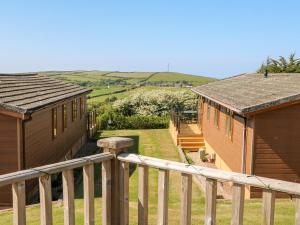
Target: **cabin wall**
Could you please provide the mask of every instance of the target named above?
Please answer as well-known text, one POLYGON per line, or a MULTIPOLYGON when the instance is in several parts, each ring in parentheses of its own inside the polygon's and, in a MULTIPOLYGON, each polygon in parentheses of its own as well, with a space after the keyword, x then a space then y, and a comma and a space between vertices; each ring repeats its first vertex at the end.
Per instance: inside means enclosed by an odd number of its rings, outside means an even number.
MULTIPOLYGON (((65 159, 69 159, 86 143, 87 123, 85 114, 86 108, 81 119, 79 114, 80 105, 79 96, 77 103, 78 114, 76 119, 72 122, 72 104, 71 102, 74 98, 43 110, 32 114, 32 119, 25 124, 25 156, 26 160, 25 164, 26 168, 34 167, 52 163, 65 159), (52 109, 57 107, 57 137, 53 139, 52 130, 52 109), (67 104, 67 128, 63 132, 63 116, 62 105, 67 104)), ((81 96, 84 100, 86 102, 85 96, 81 96)))
MULTIPOLYGON (((243 131, 244 129, 243 118, 236 115, 234 116, 233 127, 233 133, 232 138, 227 137, 225 131, 226 121, 226 117, 225 108, 221 107, 219 118, 219 127, 214 126, 214 108, 215 107, 211 106, 210 117, 209 121, 207 118, 207 102, 204 102, 202 121, 202 130, 205 141, 206 149, 208 153, 216 153, 216 161, 215 163, 218 168, 230 171, 238 172, 242 172, 242 160, 243 138, 243 131)), ((249 118, 247 124, 247 135, 246 158, 246 173, 251 173, 252 144, 253 132, 253 119, 249 118)))
MULTIPOLYGON (((261 114, 255 115, 255 145, 253 171, 255 175, 295 182, 300 182, 300 156, 299 152, 300 144, 300 104, 290 106, 261 114)), ((252 197, 260 197, 260 192, 253 188, 252 197)))
MULTIPOLYGON (((4 174, 17 171, 18 169, 18 161, 19 133, 19 127, 18 123, 20 122, 18 119, 0 114, 0 156, 1 154, 0 161, 0 174, 4 174)), ((11 187, 10 185, 8 186, 0 188, 0 207, 3 206, 10 205, 12 200, 11 187)))

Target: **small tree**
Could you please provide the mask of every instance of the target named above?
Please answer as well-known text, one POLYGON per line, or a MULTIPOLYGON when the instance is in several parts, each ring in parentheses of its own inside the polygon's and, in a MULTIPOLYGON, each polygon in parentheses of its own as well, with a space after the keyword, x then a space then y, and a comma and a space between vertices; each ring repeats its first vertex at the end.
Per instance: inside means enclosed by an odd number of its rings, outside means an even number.
POLYGON ((258 72, 263 73, 267 70, 272 73, 296 73, 300 72, 300 59, 299 59, 295 57, 295 53, 291 53, 287 60, 285 57, 281 56, 277 59, 269 58, 268 56, 266 63, 262 64, 258 72))

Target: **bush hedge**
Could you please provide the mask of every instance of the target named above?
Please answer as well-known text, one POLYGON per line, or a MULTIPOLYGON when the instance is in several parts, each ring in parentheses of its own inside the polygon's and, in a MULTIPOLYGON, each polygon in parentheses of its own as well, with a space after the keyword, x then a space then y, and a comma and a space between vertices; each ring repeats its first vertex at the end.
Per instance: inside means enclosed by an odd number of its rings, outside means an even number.
POLYGON ((117 113, 112 113, 106 112, 99 116, 98 118, 101 130, 105 130, 128 129, 159 129, 168 128, 169 122, 169 117, 165 116, 164 117, 154 116, 142 116, 138 115, 128 116, 121 115, 117 113))

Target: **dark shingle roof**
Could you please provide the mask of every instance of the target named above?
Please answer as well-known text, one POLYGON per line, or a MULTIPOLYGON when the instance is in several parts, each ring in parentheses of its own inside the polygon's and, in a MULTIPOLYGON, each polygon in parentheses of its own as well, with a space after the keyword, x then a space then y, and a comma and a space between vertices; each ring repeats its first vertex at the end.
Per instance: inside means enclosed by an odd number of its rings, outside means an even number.
POLYGON ((65 99, 82 94, 90 92, 90 90, 79 86, 74 84, 68 83, 58 80, 44 76, 40 76, 36 74, 0 74, 0 109, 21 113, 31 113, 44 107, 59 101, 65 99))
POLYGON ((265 79, 263 74, 245 74, 221 80, 197 87, 193 88, 192 90, 200 95, 227 107, 240 114, 245 114, 254 112, 274 106, 300 99, 300 73, 282 73, 278 74, 270 74, 265 79))

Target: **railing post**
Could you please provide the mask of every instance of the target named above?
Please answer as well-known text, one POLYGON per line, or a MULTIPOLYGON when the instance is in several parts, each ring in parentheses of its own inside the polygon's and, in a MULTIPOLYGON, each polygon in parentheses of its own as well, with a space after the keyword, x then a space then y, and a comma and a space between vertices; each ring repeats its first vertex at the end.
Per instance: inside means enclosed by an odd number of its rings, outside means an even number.
POLYGON ((181 221, 180 224, 183 225, 190 225, 191 223, 191 214, 192 196, 192 175, 188 174, 182 173, 181 177, 182 181, 181 192, 181 207, 180 214, 181 212, 180 221, 181 221))
POLYGON ((216 206, 217 188, 217 181, 213 179, 207 178, 206 181, 206 188, 205 211, 205 225, 215 225, 216 223, 216 206))
POLYGON ((265 225, 272 225, 274 224, 274 220, 275 202, 275 191, 269 190, 263 190, 263 209, 262 207, 263 215, 263 219, 262 224, 265 225))
POLYGON ((300 225, 300 196, 295 196, 295 225, 300 225))
POLYGON ((84 191, 84 217, 85 225, 93 225, 95 224, 94 211, 94 164, 90 164, 83 167, 83 171, 84 191))
POLYGON ((46 176, 39 177, 39 181, 40 199, 40 204, 41 210, 40 208, 41 220, 41 225, 52 225, 52 200, 51 181, 51 175, 44 175, 46 176))
POLYGON ((121 162, 120 167, 120 225, 129 225, 129 163, 125 162, 121 162))
POLYGON ((12 185, 13 203, 13 224, 16 225, 25 225, 26 223, 26 213, 25 209, 26 205, 25 198, 25 181, 21 181, 17 183, 15 183, 12 185))
MULTIPOLYGON (((116 157, 111 161, 111 194, 112 192, 111 199, 111 212, 107 214, 109 214, 110 215, 111 225, 119 225, 124 220, 120 218, 121 217, 115 215, 121 215, 120 208, 120 202, 124 200, 120 198, 123 197, 119 194, 121 193, 120 186, 120 163, 117 159, 116 157)), ((134 143, 133 139, 129 138, 117 137, 113 137, 109 138, 106 138, 98 140, 97 145, 102 148, 104 152, 109 152, 117 156, 119 154, 128 150, 128 148, 132 147, 134 143)), ((123 194, 124 190, 122 190, 123 194)))
POLYGON ((63 186, 63 193, 64 211, 64 225, 75 225, 75 216, 74 197, 74 176, 72 168, 71 170, 66 170, 62 172, 63 186))
POLYGON ((244 206, 245 190, 245 186, 240 184, 234 183, 232 189, 232 214, 231 225, 243 225, 243 220, 244 206))
POLYGON ((148 181, 149 173, 149 169, 147 166, 139 165, 138 170, 138 178, 139 176, 138 183, 138 225, 148 225, 148 194, 149 186, 148 181))
POLYGON ((111 210, 111 160, 107 160, 107 161, 102 162, 102 225, 111 225, 111 214, 110 216, 111 210))
POLYGON ((158 220, 157 224, 160 225, 167 225, 168 223, 168 205, 169 185, 169 171, 167 170, 159 169, 158 182, 158 220))

